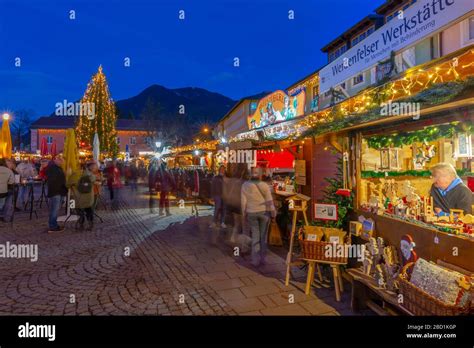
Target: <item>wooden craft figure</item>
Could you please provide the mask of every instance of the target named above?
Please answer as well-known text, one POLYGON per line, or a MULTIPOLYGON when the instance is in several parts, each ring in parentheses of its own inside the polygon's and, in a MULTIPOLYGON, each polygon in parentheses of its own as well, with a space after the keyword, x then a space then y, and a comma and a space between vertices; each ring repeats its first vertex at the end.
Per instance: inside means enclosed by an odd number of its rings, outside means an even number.
POLYGON ((432 222, 437 221, 437 217, 434 213, 433 202, 433 198, 430 196, 428 196, 423 198, 423 220, 426 222, 432 222))
POLYGON ((370 237, 369 240, 369 241, 366 245, 366 249, 369 251, 372 256, 372 257, 374 264, 378 264, 380 260, 380 253, 376 239, 374 237, 370 237))
POLYGON ((379 209, 383 209, 382 196, 380 185, 376 185, 376 184, 371 182, 369 185, 370 193, 370 197, 368 203, 370 210, 374 213, 378 213, 379 209))
POLYGON ((474 216, 471 214, 467 214, 463 217, 458 220, 460 221, 464 224, 463 233, 470 235, 473 235, 474 233, 474 216))
POLYGON ((384 268, 386 275, 387 289, 391 291, 395 291, 398 287, 398 277, 400 270, 400 266, 398 263, 398 255, 395 246, 385 246, 383 253, 384 264, 384 268))
POLYGON ((429 143, 425 141, 424 143, 425 147, 425 155, 428 163, 432 158, 434 158, 436 154, 436 149, 435 145, 429 145, 429 143))
POLYGON ((363 267, 363 272, 368 275, 370 275, 372 270, 373 261, 372 256, 369 251, 370 250, 365 249, 364 252, 363 267))
POLYGON ((396 183, 394 179, 387 179, 389 180, 380 179, 383 184, 383 188, 382 190, 383 194, 389 201, 393 205, 395 205, 398 200, 397 193, 397 188, 398 184, 396 183))
POLYGON ((413 239, 410 235, 406 234, 401 238, 400 245, 402 260, 403 265, 404 265, 410 262, 415 262, 419 258, 418 257, 414 249, 416 245, 415 244, 413 239))
POLYGON ((468 276, 462 276, 462 277, 458 279, 458 283, 460 287, 464 288, 465 290, 469 291, 472 286, 471 283, 467 277, 468 276))
POLYGON ((452 223, 458 222, 456 221, 459 219, 461 219, 461 222, 464 215, 464 211, 461 209, 450 209, 449 221, 452 223))
POLYGON ((378 264, 375 268, 375 280, 377 284, 380 288, 386 288, 386 281, 382 265, 378 264))
POLYGON ((408 207, 412 208, 417 207, 421 204, 421 200, 420 196, 416 194, 416 188, 412 186, 410 181, 409 180, 405 180, 402 190, 403 194, 406 197, 406 201, 408 205, 408 207))
POLYGON ((390 291, 394 291, 398 289, 399 288, 398 283, 398 278, 400 267, 397 265, 391 265, 383 264, 382 268, 384 272, 384 274, 386 285, 386 289, 390 291))
POLYGON ((387 265, 393 265, 398 263, 398 257, 396 249, 395 250, 394 246, 386 246, 384 249, 383 253, 383 257, 384 261, 387 265))
POLYGON ((394 211, 395 215, 400 216, 406 216, 407 214, 408 208, 405 204, 402 198, 398 198, 398 200, 395 204, 394 207, 395 205, 394 211))
POLYGON ((378 255, 381 259, 383 257, 383 253, 385 246, 385 242, 382 237, 377 237, 376 241, 377 243, 378 255))

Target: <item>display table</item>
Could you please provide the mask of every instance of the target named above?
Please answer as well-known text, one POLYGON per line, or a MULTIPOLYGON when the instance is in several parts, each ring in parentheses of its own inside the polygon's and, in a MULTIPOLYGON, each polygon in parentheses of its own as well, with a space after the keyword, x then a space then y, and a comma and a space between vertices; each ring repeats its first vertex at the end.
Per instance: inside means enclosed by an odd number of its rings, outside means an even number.
POLYGON ((345 263, 331 262, 309 259, 301 259, 308 263, 308 271, 306 284, 305 289, 305 294, 308 295, 310 294, 311 284, 313 283, 315 270, 317 267, 318 276, 321 283, 323 281, 321 272, 318 264, 325 264, 330 265, 333 273, 336 301, 340 303, 341 297, 341 292, 344 291, 342 275, 340 266, 346 265, 345 263))
POLYGON ((390 217, 385 215, 378 215, 357 210, 351 218, 356 221, 359 215, 375 220, 375 236, 383 238, 387 244, 394 245, 399 249, 401 238, 407 234, 411 235, 416 245, 414 250, 418 256, 435 263, 439 260, 458 266, 469 271, 474 272, 474 239, 462 236, 442 232, 431 226, 421 225, 412 222, 390 217))
POLYGON ((379 287, 373 277, 366 275, 360 268, 351 268, 346 271, 352 283, 351 304, 352 309, 355 313, 362 309, 369 308, 379 315, 385 316, 392 315, 414 315, 399 304, 397 294, 395 293, 379 287))

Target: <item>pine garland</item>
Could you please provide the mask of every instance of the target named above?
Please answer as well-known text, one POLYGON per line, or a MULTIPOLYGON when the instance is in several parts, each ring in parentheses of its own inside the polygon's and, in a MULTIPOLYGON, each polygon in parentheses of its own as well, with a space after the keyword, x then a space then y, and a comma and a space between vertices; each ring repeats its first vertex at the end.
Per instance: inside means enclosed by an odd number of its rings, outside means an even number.
MULTIPOLYGON (((334 107, 330 114, 332 117, 328 118, 332 121, 318 124, 302 134, 299 138, 303 138, 313 136, 318 136, 327 133, 336 132, 342 129, 387 117, 381 114, 381 104, 387 102, 389 93, 383 93, 383 91, 379 91, 373 97, 373 102, 369 105, 375 105, 362 114, 357 114, 347 115, 340 117, 340 112, 337 108, 339 104, 334 107)), ((474 89, 474 77, 469 77, 464 80, 460 80, 452 82, 434 84, 430 87, 412 96, 402 98, 395 100, 398 102, 417 102, 421 104, 419 108, 441 104, 452 100, 466 91, 474 89)))
MULTIPOLYGON (((409 170, 405 171, 385 171, 387 172, 379 171, 361 171, 361 177, 365 179, 375 178, 396 177, 408 176, 415 177, 424 177, 428 178, 431 177, 431 172, 428 170, 409 170)), ((472 173, 467 169, 461 169, 456 171, 459 177, 474 175, 474 173, 472 173)))
POLYGON ((474 126, 471 124, 456 122, 450 124, 426 127, 420 130, 408 132, 402 132, 390 135, 373 136, 367 139, 367 141, 369 148, 378 149, 390 147, 400 147, 403 145, 410 145, 416 142, 430 142, 442 138, 451 138, 458 133, 465 133, 474 134, 474 126))

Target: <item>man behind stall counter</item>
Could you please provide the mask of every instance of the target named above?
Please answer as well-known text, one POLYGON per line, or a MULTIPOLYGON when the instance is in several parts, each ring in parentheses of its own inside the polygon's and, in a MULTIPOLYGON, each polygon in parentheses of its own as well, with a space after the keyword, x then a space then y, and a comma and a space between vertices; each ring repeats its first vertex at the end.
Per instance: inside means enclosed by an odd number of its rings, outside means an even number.
POLYGON ((473 194, 470 189, 466 186, 458 176, 454 167, 448 163, 439 163, 431 168, 433 183, 430 194, 433 198, 434 203, 433 204, 435 213, 439 216, 445 215, 449 215, 451 209, 462 209, 465 214, 472 214, 473 194))

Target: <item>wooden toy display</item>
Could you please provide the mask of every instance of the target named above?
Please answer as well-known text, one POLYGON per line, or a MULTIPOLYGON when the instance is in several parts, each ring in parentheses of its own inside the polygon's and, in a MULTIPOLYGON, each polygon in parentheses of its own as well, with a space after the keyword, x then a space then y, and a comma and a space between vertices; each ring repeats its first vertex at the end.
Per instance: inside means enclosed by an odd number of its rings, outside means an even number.
POLYGON ((388 215, 404 219, 417 223, 425 223, 435 227, 441 231, 474 238, 473 223, 471 219, 464 220, 463 210, 451 209, 449 216, 437 216, 434 211, 433 204, 433 200, 431 196, 421 197, 417 193, 415 188, 408 179, 404 181, 401 190, 398 189, 398 183, 393 179, 386 180, 381 178, 379 184, 369 183, 370 192, 370 196, 367 202, 361 204, 361 210, 381 215, 388 215), (404 195, 400 197, 396 195, 400 190, 404 195))

